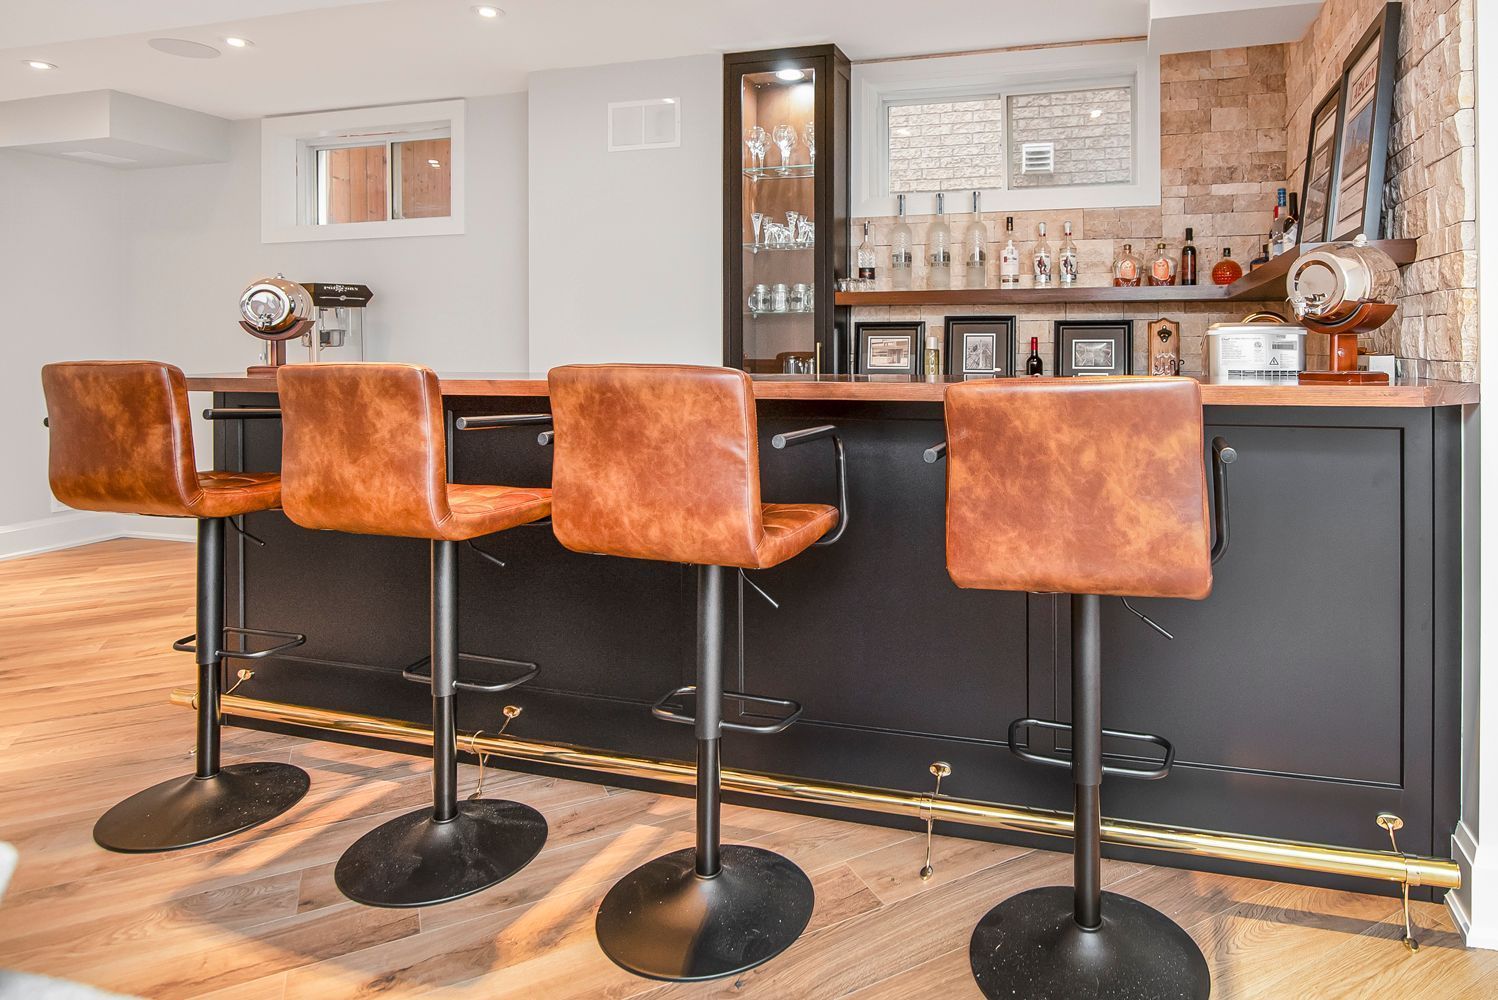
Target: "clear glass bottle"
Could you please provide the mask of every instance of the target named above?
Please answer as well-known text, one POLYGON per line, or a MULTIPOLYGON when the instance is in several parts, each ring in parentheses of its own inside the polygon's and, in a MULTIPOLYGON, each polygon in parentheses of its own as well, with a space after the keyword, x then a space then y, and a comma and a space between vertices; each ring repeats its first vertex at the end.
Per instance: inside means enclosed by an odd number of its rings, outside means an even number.
POLYGON ((876 252, 870 236, 870 223, 866 220, 863 224, 863 239, 857 248, 856 254, 857 278, 872 283, 876 276, 876 252))
POLYGON ((1120 287, 1129 287, 1140 286, 1144 268, 1142 260, 1132 252, 1132 244, 1126 243, 1123 248, 1123 254, 1113 263, 1113 285, 1120 287))
POLYGON ((941 377, 941 361, 940 342, 938 337, 934 335, 928 335, 925 342, 925 355, 924 373, 927 381, 939 381, 941 377))
POLYGON ((950 229, 945 219, 943 194, 936 193, 936 216, 928 228, 926 251, 928 270, 927 287, 933 289, 949 289, 951 285, 951 269, 953 248, 950 229))
POLYGON ((913 249, 912 234, 909 226, 905 221, 905 195, 901 194, 897 198, 897 222, 890 230, 891 248, 891 287, 896 290, 907 290, 911 288, 911 277, 913 269, 913 249))
POLYGON ((1046 239, 1046 223, 1038 223, 1038 238, 1032 253, 1032 268, 1035 287, 1050 287, 1053 278, 1051 249, 1046 239))
POLYGON ((965 287, 972 289, 987 287, 987 254, 987 230, 982 220, 980 206, 980 192, 972 191, 972 218, 965 231, 962 249, 965 273, 965 287))
POLYGON ((1060 284, 1064 287, 1070 287, 1076 283, 1079 272, 1078 251, 1072 236, 1072 224, 1067 220, 1063 225, 1063 239, 1057 254, 1057 265, 1060 284))
POLYGON ((1283 251, 1282 242, 1282 235, 1285 222, 1287 197, 1286 196, 1286 188, 1277 188, 1276 201, 1273 212, 1273 219, 1267 238, 1271 257, 1277 256, 1283 251))
POLYGON ((1161 241, 1157 245, 1157 252, 1150 265, 1149 274, 1149 285, 1154 286, 1169 286, 1175 284, 1176 274, 1176 262, 1167 252, 1165 242, 1161 241))
POLYGON ((1013 238, 1013 228, 1014 220, 1012 216, 1007 216, 1005 221, 1006 243, 1001 251, 999 283, 1001 287, 1017 287, 1020 282, 1020 255, 1013 238))

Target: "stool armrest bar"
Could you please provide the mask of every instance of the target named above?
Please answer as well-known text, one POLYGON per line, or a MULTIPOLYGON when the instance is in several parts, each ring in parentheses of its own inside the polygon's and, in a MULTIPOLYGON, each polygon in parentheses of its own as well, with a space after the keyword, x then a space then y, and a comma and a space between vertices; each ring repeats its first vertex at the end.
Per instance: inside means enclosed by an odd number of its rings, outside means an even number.
POLYGON ((923 453, 923 459, 928 464, 934 464, 946 457, 947 447, 947 443, 944 441, 927 448, 923 453))
POLYGON ((551 424, 553 417, 548 413, 537 414, 512 414, 481 416, 458 416, 454 422, 457 430, 482 430, 509 427, 551 424))
POLYGON ((1215 565, 1227 551, 1230 539, 1229 522, 1229 505, 1226 478, 1226 466, 1237 461, 1237 452, 1219 435, 1212 440, 1213 515, 1215 540, 1211 550, 1211 563, 1215 565))
POLYGON ((209 420, 252 419, 279 419, 282 415, 282 409, 274 407, 229 407, 225 408, 206 408, 202 414, 203 418, 209 420))
POLYGON ((838 520, 837 527, 830 533, 813 544, 817 547, 827 547, 839 541, 846 531, 849 513, 845 447, 835 425, 820 425, 774 435, 771 440, 772 447, 779 450, 826 438, 832 440, 838 487, 838 498, 837 502, 838 520))

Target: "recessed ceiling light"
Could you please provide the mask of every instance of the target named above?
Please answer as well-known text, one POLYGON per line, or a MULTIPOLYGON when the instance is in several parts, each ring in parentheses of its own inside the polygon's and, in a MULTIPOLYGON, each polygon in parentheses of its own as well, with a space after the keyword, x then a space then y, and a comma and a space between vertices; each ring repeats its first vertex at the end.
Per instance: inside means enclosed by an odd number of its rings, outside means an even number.
POLYGON ((796 69, 783 69, 776 72, 776 76, 779 80, 787 82, 794 82, 801 81, 805 76, 804 70, 796 69))
POLYGON ((44 71, 57 69, 56 65, 51 63, 39 60, 26 60, 26 64, 33 70, 44 71))
POLYGON ((254 45, 253 41, 241 37, 233 36, 228 36, 223 39, 224 43, 233 48, 243 49, 251 47, 254 45))
POLYGON ((478 16, 489 19, 494 19, 503 15, 505 11, 491 5, 476 5, 472 9, 478 16))
POLYGON ((173 38, 153 38, 148 41, 148 45, 154 49, 163 53, 184 58, 203 59, 213 59, 221 55, 218 49, 208 45, 188 40, 173 38))

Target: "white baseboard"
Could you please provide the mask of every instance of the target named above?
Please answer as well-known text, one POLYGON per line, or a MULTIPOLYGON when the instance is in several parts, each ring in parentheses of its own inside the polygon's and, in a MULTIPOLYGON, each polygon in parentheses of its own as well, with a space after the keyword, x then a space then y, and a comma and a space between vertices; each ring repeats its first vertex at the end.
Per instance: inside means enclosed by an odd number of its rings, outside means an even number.
POLYGON ((1498 950, 1498 906, 1494 905, 1492 898, 1498 891, 1498 870, 1483 866, 1481 859, 1488 860, 1492 854, 1491 850, 1484 854, 1465 823, 1459 823, 1451 839, 1453 855, 1460 865, 1463 878, 1463 888, 1448 891, 1444 898, 1455 925, 1469 948, 1498 950))
POLYGON ((44 518, 0 527, 0 561, 13 558, 94 543, 120 537, 133 537, 180 541, 194 541, 195 527, 191 519, 151 517, 84 511, 69 511, 44 518))

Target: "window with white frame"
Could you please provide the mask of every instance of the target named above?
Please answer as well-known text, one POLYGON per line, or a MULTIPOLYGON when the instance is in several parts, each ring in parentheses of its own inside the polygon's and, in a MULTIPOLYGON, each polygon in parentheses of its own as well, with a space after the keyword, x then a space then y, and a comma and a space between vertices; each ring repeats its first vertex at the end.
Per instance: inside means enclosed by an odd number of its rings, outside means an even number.
POLYGON ((309 142, 304 147, 306 156, 303 175, 315 225, 331 225, 422 218, 434 218, 450 216, 451 190, 451 137, 448 128, 419 133, 406 132, 372 141, 368 136, 309 142))
POLYGON ((853 144, 853 215, 891 214, 896 195, 905 195, 912 214, 930 212, 937 192, 983 191, 988 211, 1159 204, 1158 62, 1142 43, 1117 43, 1068 49, 991 53, 854 65, 853 144))

